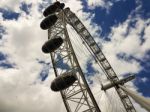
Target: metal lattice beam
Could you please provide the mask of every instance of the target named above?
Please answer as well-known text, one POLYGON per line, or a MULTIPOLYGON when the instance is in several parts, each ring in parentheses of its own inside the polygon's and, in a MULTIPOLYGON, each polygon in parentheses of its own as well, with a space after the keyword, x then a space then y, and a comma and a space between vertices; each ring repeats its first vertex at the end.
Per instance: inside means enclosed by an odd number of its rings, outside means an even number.
POLYGON ((56 16, 58 17, 58 21, 55 24, 55 25, 48 29, 48 39, 54 39, 52 38, 62 37, 64 41, 63 45, 52 53, 50 53, 54 70, 55 74, 56 77, 66 72, 67 71, 76 71, 76 74, 77 80, 73 85, 66 89, 60 92, 63 99, 67 112, 101 112, 98 106, 90 89, 86 81, 83 73, 77 59, 70 41, 68 33, 66 27, 66 16, 64 13, 64 11, 62 11, 56 16), (65 65, 61 67, 60 66, 61 64, 65 65))
MULTIPOLYGON (((113 69, 104 55, 100 48, 95 41, 91 35, 79 19, 73 12, 71 12, 69 8, 66 8, 65 11, 67 21, 76 31, 89 47, 92 52, 96 58, 98 63, 101 67, 104 72, 109 80, 110 80, 112 84, 113 83, 117 81, 119 81, 119 79, 113 69)), ((135 108, 134 107, 128 96, 123 90, 118 87, 120 86, 115 86, 115 88, 127 112, 136 112, 135 108)))

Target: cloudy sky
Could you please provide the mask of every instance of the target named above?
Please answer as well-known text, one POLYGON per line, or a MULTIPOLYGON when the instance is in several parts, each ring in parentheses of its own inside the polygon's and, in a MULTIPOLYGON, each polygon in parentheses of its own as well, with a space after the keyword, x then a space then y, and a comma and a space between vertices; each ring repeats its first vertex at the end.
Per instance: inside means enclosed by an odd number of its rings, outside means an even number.
MULTIPOLYGON (((42 12, 48 5, 55 1, 49 0, 1 0, 0 7, 0 112, 65 112, 65 109, 59 93, 52 92, 49 87, 51 82, 54 78, 54 74, 49 56, 41 52, 41 47, 47 39, 47 31, 40 30, 40 23, 44 17, 43 18, 42 12)), ((131 73, 136 74, 136 79, 133 81, 127 84, 127 86, 141 95, 150 98, 150 89, 149 85, 150 81, 150 43, 150 0, 59 0, 67 5, 81 20, 85 25, 95 39, 97 43, 101 46, 102 50, 117 74, 120 78, 131 73)), ((114 100, 110 101, 111 97, 108 91, 107 94, 101 91, 98 82, 94 76, 89 74, 96 73, 98 67, 87 51, 88 51, 83 45, 78 36, 72 36, 71 40, 78 58, 79 58, 81 67, 88 77, 95 82, 91 87, 96 94, 98 93, 101 96, 94 96, 100 99, 97 103, 105 102, 103 106, 107 108, 110 102, 118 102, 114 100)), ((133 101, 135 108, 136 106, 138 112, 147 112, 133 101)), ((96 75, 104 82, 105 82, 101 76, 96 75)), ((110 112, 110 110, 102 109, 105 112, 110 112)), ((71 34, 76 35, 76 34, 73 30, 71 34)), ((70 33, 72 28, 68 29, 70 33)), ((111 108, 113 108, 113 104, 111 108)))

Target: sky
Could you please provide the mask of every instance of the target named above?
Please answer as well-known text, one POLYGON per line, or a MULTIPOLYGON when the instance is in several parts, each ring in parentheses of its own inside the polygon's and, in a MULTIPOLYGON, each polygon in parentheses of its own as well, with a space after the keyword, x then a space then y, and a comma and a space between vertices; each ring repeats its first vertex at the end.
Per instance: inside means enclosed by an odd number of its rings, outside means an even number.
MULTIPOLYGON (((60 94, 53 92, 50 88, 50 84, 54 78, 54 74, 50 57, 42 52, 41 48, 43 44, 47 39, 47 31, 40 29, 40 23, 44 17, 42 13, 47 6, 51 4, 55 0, 2 0, 0 7, 0 112, 65 112, 65 110, 60 94)), ((135 91, 139 94, 147 98, 150 98, 150 89, 149 85, 150 81, 150 63, 149 65, 150 57, 150 7, 150 0, 59 0, 65 3, 66 7, 69 7, 79 18, 90 32, 96 41, 101 47, 104 54, 117 74, 119 78, 132 74, 136 74, 136 79, 126 84, 126 86, 135 91)), ((111 109, 114 106, 112 102, 119 103, 119 99, 115 99, 116 95, 114 91, 114 98, 112 98, 110 93, 115 90, 110 90, 106 93, 100 90, 100 85, 96 77, 100 78, 103 83, 107 82, 105 75, 99 75, 98 67, 85 47, 77 34, 68 27, 68 32, 70 32, 70 38, 76 53, 77 57, 80 61, 81 68, 89 82, 94 82, 89 85, 94 93, 98 91, 100 96, 94 96, 101 100, 97 101, 104 112, 109 112, 105 109, 111 104, 111 109)), ((137 112, 148 112, 143 109, 133 101, 134 106, 137 108, 137 112)))

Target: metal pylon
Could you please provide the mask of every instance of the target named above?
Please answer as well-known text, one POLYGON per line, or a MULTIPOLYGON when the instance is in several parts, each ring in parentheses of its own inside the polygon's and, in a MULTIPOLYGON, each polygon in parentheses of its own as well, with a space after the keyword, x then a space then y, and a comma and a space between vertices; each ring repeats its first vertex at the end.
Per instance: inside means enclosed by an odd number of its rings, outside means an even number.
POLYGON ((57 15, 58 19, 56 23, 52 27, 48 29, 48 39, 51 39, 59 37, 63 38, 64 42, 63 43, 58 49, 51 53, 50 53, 53 66, 55 74, 56 77, 68 71, 74 71, 76 72, 77 80, 75 83, 68 88, 62 91, 60 91, 62 98, 66 108, 67 112, 101 112, 90 89, 87 83, 83 72, 82 71, 76 56, 75 54, 71 43, 69 37, 66 27, 68 20, 66 15, 64 11, 60 11, 57 15))

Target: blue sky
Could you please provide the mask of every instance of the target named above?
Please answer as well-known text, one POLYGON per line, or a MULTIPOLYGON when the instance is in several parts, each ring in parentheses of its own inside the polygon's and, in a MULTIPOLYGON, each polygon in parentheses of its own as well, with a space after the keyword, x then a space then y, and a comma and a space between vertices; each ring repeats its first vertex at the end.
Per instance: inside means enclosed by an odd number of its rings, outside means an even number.
MULTIPOLYGON (((120 78, 121 77, 131 73, 136 74, 136 78, 130 86, 141 94, 146 97, 150 97, 150 89, 149 85, 150 81, 150 63, 149 65, 150 57, 150 44, 149 46, 150 38, 150 1, 148 0, 80 0, 60 0, 66 3, 66 6, 70 7, 72 11, 76 13, 83 23, 94 37, 98 43, 102 43, 102 49, 112 66, 120 78), (76 4, 76 7, 73 5, 76 4)), ((1 85, 6 86, 7 90, 4 89, 0 98, 1 101, 6 97, 13 99, 13 95, 18 95, 18 102, 21 102, 23 97, 28 96, 28 93, 37 92, 35 96, 40 97, 38 96, 42 95, 43 99, 38 100, 40 105, 40 102, 46 103, 44 95, 46 94, 50 100, 58 96, 51 92, 52 98, 49 94, 49 85, 51 80, 55 77, 48 74, 53 74, 53 72, 49 56, 43 54, 41 50, 41 46, 47 39, 47 31, 41 31, 39 24, 43 18, 42 13, 45 7, 47 7, 51 0, 41 0, 37 2, 33 0, 29 1, 25 0, 19 1, 8 0, 3 2, 0 6, 0 75, 1 73, 0 79, 1 85), (4 94, 7 92, 8 94, 13 86, 17 89, 10 95, 4 94), (32 88, 26 91, 22 91, 22 89, 31 88, 32 88), (38 93, 39 90, 44 90, 44 92, 38 93), (26 85, 22 85, 19 81, 21 81, 26 85), (32 85, 35 81, 37 85, 32 85), (21 86, 14 86, 19 84, 21 86)), ((97 68, 94 62, 91 62, 91 58, 85 57, 84 52, 80 57, 80 53, 77 53, 77 57, 80 58, 80 64, 87 75, 97 73, 97 68)), ((30 101, 31 99, 31 104, 26 106, 32 108, 31 106, 35 101, 30 98, 25 101, 30 101)), ((75 42, 75 51, 79 51, 80 47, 75 42)), ((63 65, 62 70, 69 67, 62 62, 59 62, 63 65)), ((6 102, 0 102, 6 106, 10 106, 8 102, 4 101, 6 102)), ((20 111, 25 108, 26 107, 20 107, 20 111)), ((32 112, 32 110, 25 110, 27 111, 32 112)), ((84 49, 79 52, 86 51, 84 49)), ((61 101, 61 97, 57 99, 61 101)), ((53 105, 51 112, 55 106, 53 105)), ((9 112, 4 109, 3 111, 9 112)), ((45 112, 49 111, 48 108, 45 112)), ((47 107, 43 107, 43 111, 44 109, 47 107)), ((51 104, 55 105, 55 103, 51 104)), ((57 103, 61 105, 63 104, 57 103)), ((40 112, 40 108, 38 111, 40 112)))
MULTIPOLYGON (((111 27, 121 24, 127 20, 129 15, 131 15, 131 18, 136 18, 136 16, 139 16, 145 20, 149 19, 150 17, 150 9, 149 4, 150 6, 150 1, 146 0, 142 0, 138 2, 135 0, 128 0, 118 1, 116 2, 112 0, 113 5, 108 9, 97 7, 93 8, 95 9, 90 9, 86 1, 84 0, 83 5, 84 3, 84 11, 87 12, 91 12, 95 14, 95 16, 92 21, 101 26, 102 30, 100 34, 101 36, 101 38, 103 38, 108 41, 109 41, 111 37, 109 39, 108 36, 111 31, 111 27), (135 9, 140 6, 140 7, 136 12, 135 10, 135 9)), ((150 74, 149 76, 150 70, 150 66, 148 63, 150 60, 150 54, 149 49, 146 54, 147 56, 147 58, 146 59, 138 60, 139 61, 141 66, 144 67, 135 75, 137 76, 135 81, 134 82, 137 87, 138 87, 138 91, 142 93, 145 96, 150 96, 150 90, 149 86, 150 80, 150 74), (147 79, 145 82, 141 81, 141 78, 145 78, 147 79)), ((137 21, 131 21, 129 25, 129 28, 134 26, 136 22, 137 21)), ((142 33, 141 31, 141 40, 142 38, 142 33)), ((122 59, 124 58, 122 57, 121 57, 122 59)))

